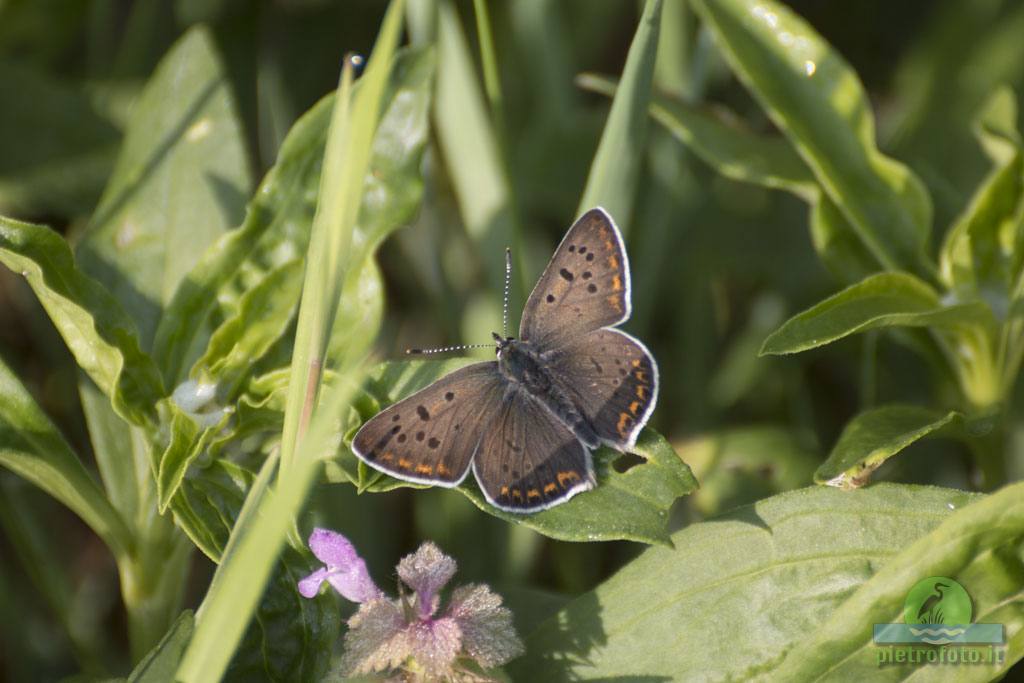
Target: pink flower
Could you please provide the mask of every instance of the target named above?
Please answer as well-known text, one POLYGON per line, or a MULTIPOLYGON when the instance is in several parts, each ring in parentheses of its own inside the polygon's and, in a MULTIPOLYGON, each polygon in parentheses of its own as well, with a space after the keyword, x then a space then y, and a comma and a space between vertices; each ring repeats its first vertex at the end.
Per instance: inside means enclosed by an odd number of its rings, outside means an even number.
POLYGON ((358 612, 349 619, 342 660, 343 674, 354 675, 401 670, 407 678, 418 680, 454 679, 466 673, 459 665, 459 658, 469 658, 485 669, 501 665, 523 652, 523 646, 512 624, 512 614, 502 603, 502 599, 485 585, 464 585, 454 590, 446 608, 441 610, 440 592, 455 574, 457 564, 432 543, 426 542, 414 553, 403 558, 396 569, 400 580, 413 592, 393 599, 380 592, 366 573, 365 564, 348 541, 334 532, 317 529, 310 538, 310 548, 327 565, 300 582, 300 592, 307 597, 315 596, 324 579, 348 599, 361 603, 358 612))

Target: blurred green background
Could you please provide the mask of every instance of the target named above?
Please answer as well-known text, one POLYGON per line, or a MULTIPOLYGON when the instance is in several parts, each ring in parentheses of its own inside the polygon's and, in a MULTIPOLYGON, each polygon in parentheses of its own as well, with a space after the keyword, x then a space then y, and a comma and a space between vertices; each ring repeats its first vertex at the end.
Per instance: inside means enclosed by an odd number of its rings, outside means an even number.
MULTIPOLYGON (((757 358, 761 341, 788 316, 823 298, 838 286, 811 249, 805 205, 790 196, 734 182, 714 173, 656 124, 651 125, 634 215, 625 217, 634 283, 634 316, 625 328, 644 340, 659 361, 663 386, 652 425, 672 440, 702 482, 702 490, 678 505, 675 525, 807 483, 849 417, 879 400, 942 404, 943 396, 920 359, 874 333, 796 357, 757 358)), ((386 5, 368 0, 90 0, 0 0, 0 213, 57 227, 73 240, 97 203, 116 156, 124 123, 143 84, 169 46, 192 24, 212 27, 246 133, 253 178, 263 176, 294 120, 336 85, 343 53, 370 49, 386 5)), ((861 77, 873 103, 882 151, 908 163, 926 182, 935 204, 936 241, 989 168, 967 125, 979 105, 999 82, 1021 91, 1024 69, 1024 4, 1007 0, 813 2, 787 2, 842 53, 861 77)), ((619 75, 641 10, 637 1, 501 0, 490 4, 504 100, 501 138, 511 199, 510 220, 519 226, 513 324, 528 289, 573 219, 610 101, 579 89, 573 81, 582 71, 619 75)), ((634 543, 576 544, 556 542, 482 514, 456 493, 438 490, 356 496, 351 486, 319 486, 301 523, 333 526, 352 538, 380 579, 421 539, 432 538, 460 562, 460 580, 488 580, 516 607, 517 596, 547 594, 552 606, 602 580, 642 548, 634 543)), ((379 256, 387 284, 387 317, 376 355, 396 359, 406 347, 485 341, 500 324, 501 244, 483 249, 467 234, 466 194, 453 170, 472 176, 479 161, 471 148, 446 146, 435 140, 425 158, 425 197, 418 220, 384 245, 379 256)), ((0 485, 35 507, 42 529, 77 583, 69 592, 72 644, 34 583, 47 578, 27 571, 18 559, 39 551, 33 538, 14 533, 5 492, 0 498, 0 678, 50 680, 78 671, 81 659, 95 656, 116 670, 127 665, 115 566, 103 546, 69 511, 4 470, 0 485)), ((0 351, 81 454, 91 452, 75 388, 77 368, 28 287, 15 274, 0 271, 0 351)), ((718 102, 737 112, 754 130, 772 130, 764 114, 735 79, 683 0, 666 1, 654 87, 693 103, 718 102)), ((963 447, 941 441, 915 445, 876 474, 876 478, 971 488, 971 472, 963 447)), ((187 602, 198 605, 213 569, 197 553, 187 602)), ((471 2, 455 2, 474 59, 478 54, 471 2)), ((410 38, 421 28, 411 3, 410 38)))

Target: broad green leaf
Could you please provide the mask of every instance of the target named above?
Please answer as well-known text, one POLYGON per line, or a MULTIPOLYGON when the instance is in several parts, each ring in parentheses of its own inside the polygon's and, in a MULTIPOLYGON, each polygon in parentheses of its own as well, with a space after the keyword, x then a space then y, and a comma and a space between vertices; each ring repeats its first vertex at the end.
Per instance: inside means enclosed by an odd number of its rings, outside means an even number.
MULTIPOLYGON (((732 112, 720 107, 699 107, 659 94, 653 94, 648 113, 676 138, 721 174, 732 179, 771 188, 786 190, 810 202, 815 201, 819 191, 817 181, 808 166, 784 137, 757 134, 742 126, 741 122, 732 112)), ((617 92, 617 83, 614 79, 592 74, 582 74, 577 79, 577 84, 584 89, 610 96, 617 92)))
MULTIPOLYGON (((878 667, 877 648, 872 642, 872 623, 901 623, 906 595, 920 579, 936 575, 953 578, 962 584, 972 599, 974 623, 1003 623, 1006 640, 1005 661, 1002 665, 960 665, 954 670, 957 681, 996 681, 1024 656, 1024 593, 1020 577, 1024 575, 1024 483, 1015 483, 981 499, 955 501, 952 494, 946 505, 952 512, 931 532, 904 545, 871 579, 856 587, 846 600, 824 613, 814 628, 807 628, 772 673, 776 680, 871 680, 875 681, 938 680, 941 676, 932 667, 909 664, 878 667)), ((930 509, 906 511, 905 524, 911 515, 932 513, 930 509)), ((892 509, 892 501, 880 497, 879 505, 892 509)), ((845 496, 862 495, 877 486, 845 496)))
POLYGON ((646 0, 641 18, 633 38, 619 84, 577 209, 577 216, 596 206, 603 206, 616 220, 618 224, 628 236, 642 161, 645 155, 648 124, 648 110, 657 51, 663 0, 646 0))
MULTIPOLYGON (((888 563, 912 556, 906 549, 979 496, 947 489, 883 484, 851 492, 825 487, 812 487, 775 496, 708 521, 692 525, 671 535, 674 548, 650 548, 591 593, 585 593, 526 637, 527 654, 506 667, 514 680, 689 680, 812 680, 814 676, 774 676, 781 665, 788 663, 787 653, 813 635, 857 590, 888 563)), ((844 620, 845 633, 870 636, 872 618, 844 620)), ((971 547, 949 537, 936 551, 966 554, 971 547)), ((838 661, 832 648, 819 642, 818 659, 834 664, 838 661)), ((922 567, 922 573, 900 577, 904 585, 931 575, 922 567)), ((898 613, 894 610, 876 621, 889 621, 898 613)), ((900 606, 909 585, 899 593, 900 606)), ((857 602, 868 609, 872 600, 857 602)))
POLYGON ((809 484, 820 458, 815 449, 813 437, 777 426, 766 425, 733 428, 700 436, 674 445, 677 452, 691 467, 701 486, 689 500, 705 517, 713 516, 730 509, 809 484))
POLYGON ((827 195, 820 192, 817 201, 811 206, 810 217, 810 229, 813 246, 820 259, 832 274, 842 282, 851 283, 859 281, 879 270, 879 263, 859 238, 841 211, 827 195))
POLYGON ((192 610, 184 610, 161 641, 133 670, 128 678, 128 683, 163 683, 172 679, 185 649, 192 635, 194 627, 194 616, 192 610))
POLYGON ((226 414, 216 426, 203 426, 192 417, 173 405, 170 409, 171 416, 170 425, 170 440, 166 450, 160 457, 156 476, 158 508, 161 515, 165 512, 171 499, 175 495, 191 464, 204 453, 209 443, 221 428, 228 417, 226 414))
POLYGON ((813 28, 784 5, 768 0, 696 0, 693 7, 714 33, 729 64, 805 160, 832 201, 837 205, 872 255, 887 269, 910 269, 929 276, 934 268, 925 255, 931 225, 931 202, 922 184, 907 167, 882 154, 876 147, 874 121, 864 89, 848 64, 813 28))
MULTIPOLYGON (((641 434, 633 452, 645 460, 619 473, 613 465, 621 456, 611 449, 601 448, 594 455, 598 485, 594 490, 578 495, 566 503, 528 516, 506 513, 489 505, 471 477, 458 489, 484 512, 559 540, 586 541, 622 539, 648 543, 668 544, 667 513, 675 500, 696 490, 698 485, 689 468, 663 437, 647 427, 641 434)), ((446 373, 474 361, 467 359, 456 359, 447 361, 405 361, 382 363, 371 373, 366 389, 384 407, 428 385, 446 373)), ((362 490, 385 491, 401 487, 423 488, 382 474, 359 463, 351 452, 339 454, 338 467, 362 490)), ((353 428, 348 435, 349 440, 354 432, 353 428)))
POLYGON ((457 10, 451 0, 436 0, 436 5, 438 65, 437 85, 433 103, 432 122, 466 231, 478 246, 478 251, 493 290, 502 291, 505 247, 516 246, 517 231, 507 170, 503 165, 497 135, 489 118, 486 104, 476 73, 476 66, 457 10))
POLYGON ((36 72, 4 61, 0 62, 0 125, 0 211, 15 214, 56 214, 75 216, 87 214, 97 200, 113 165, 120 134, 115 126, 94 110, 86 97, 68 86, 50 78, 45 72, 36 72))
POLYGON ((815 482, 845 489, 859 488, 868 482, 873 472, 888 459, 916 441, 958 428, 962 425, 962 415, 955 411, 944 412, 916 406, 893 404, 879 407, 860 413, 848 422, 826 461, 819 467, 814 476, 815 482))
MULTIPOLYGON (((209 248, 198 265, 184 279, 160 324, 154 352, 169 382, 184 380, 183 371, 198 337, 195 321, 213 315, 218 326, 235 317, 243 328, 256 323, 240 313, 241 298, 248 292, 264 285, 273 270, 303 256, 308 244, 329 121, 334 99, 333 94, 322 99, 295 123, 282 145, 276 165, 267 173, 250 205, 244 223, 209 248)), ((386 236, 411 219, 422 195, 421 163, 428 136, 427 120, 435 62, 432 49, 404 50, 397 59, 385 97, 385 107, 372 149, 371 170, 364 183, 368 199, 362 206, 356 228, 357 241, 367 249, 373 250, 386 236)), ((356 282, 348 282, 339 307, 336 332, 350 337, 344 345, 355 356, 372 341, 382 305, 380 278, 375 265, 365 264, 356 282)), ((194 364, 193 375, 202 374, 213 357, 204 357, 194 364)), ((212 340, 206 354, 216 354, 212 340)))
POLYGON ((233 104, 231 89, 210 33, 200 25, 186 32, 159 64, 134 107, 115 169, 78 251, 83 269, 106 285, 137 322, 143 349, 149 349, 160 317, 182 279, 199 260, 205 248, 240 220, 251 182, 242 129, 233 104))
POLYGON ((135 325, 118 303, 102 286, 77 268, 68 245, 58 234, 47 228, 0 217, 0 262, 25 277, 79 364, 111 401, 118 414, 138 426, 153 423, 156 418, 156 403, 164 393, 159 374, 151 358, 141 351, 135 325))
POLYGON ((5 363, 0 359, 0 437, 0 464, 32 483, 65 505, 81 518, 107 545, 116 558, 122 559, 130 553, 133 545, 132 538, 124 521, 108 500, 101 489, 49 419, 5 363))
POLYGON ((987 329, 994 324, 989 309, 979 302, 944 306, 936 293, 929 285, 907 273, 895 272, 877 274, 849 287, 790 319, 766 339, 761 350, 762 355, 795 353, 827 344, 852 334, 878 328, 893 326, 955 328, 977 325, 987 329))

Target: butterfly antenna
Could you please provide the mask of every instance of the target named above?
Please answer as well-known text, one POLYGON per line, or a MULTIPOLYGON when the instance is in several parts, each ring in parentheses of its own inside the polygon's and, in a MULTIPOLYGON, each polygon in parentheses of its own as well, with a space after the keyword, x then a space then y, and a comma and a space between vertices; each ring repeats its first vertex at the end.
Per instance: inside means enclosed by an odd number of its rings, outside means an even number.
POLYGON ((491 348, 495 345, 492 343, 487 344, 479 344, 457 345, 445 347, 424 349, 416 348, 412 348, 406 349, 406 353, 410 355, 425 355, 451 352, 479 348, 491 348))
POLYGON ((511 249, 506 246, 505 259, 505 276, 503 300, 503 336, 508 338, 508 317, 509 303, 510 287, 512 263, 511 254, 511 249))

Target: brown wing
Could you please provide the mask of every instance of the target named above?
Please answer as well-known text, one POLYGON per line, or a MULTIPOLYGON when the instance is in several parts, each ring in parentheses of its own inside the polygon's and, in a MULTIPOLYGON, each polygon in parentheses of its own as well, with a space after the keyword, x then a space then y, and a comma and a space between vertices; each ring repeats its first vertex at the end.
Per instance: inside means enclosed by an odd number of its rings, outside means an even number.
POLYGON ((538 402, 515 384, 508 383, 500 408, 484 433, 473 463, 475 477, 487 500, 493 505, 506 511, 524 513, 539 511, 561 503, 594 485, 590 453, 571 431, 538 402))
POLYGON ((372 467, 403 480, 452 487, 458 485, 466 476, 485 426, 491 422, 496 414, 507 382, 501 375, 495 361, 472 364, 454 371, 420 391, 390 406, 365 423, 352 440, 352 450, 355 455, 372 467))
POLYGON ((603 327, 614 326, 628 319, 630 312, 630 288, 628 260, 619 230, 604 209, 596 208, 584 213, 569 230, 558 247, 527 301, 520 326, 520 337, 542 348, 570 340, 580 334, 603 327))
POLYGON ((655 360, 643 344, 626 333, 613 329, 600 329, 585 334, 544 354, 547 368, 560 389, 567 394, 587 419, 602 440, 620 450, 632 447, 640 430, 646 423, 656 404, 658 392, 658 372, 655 360))

